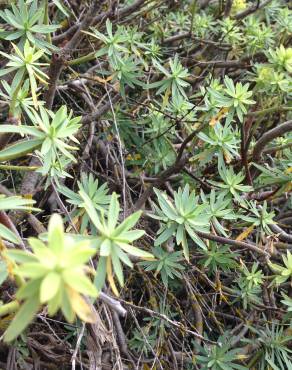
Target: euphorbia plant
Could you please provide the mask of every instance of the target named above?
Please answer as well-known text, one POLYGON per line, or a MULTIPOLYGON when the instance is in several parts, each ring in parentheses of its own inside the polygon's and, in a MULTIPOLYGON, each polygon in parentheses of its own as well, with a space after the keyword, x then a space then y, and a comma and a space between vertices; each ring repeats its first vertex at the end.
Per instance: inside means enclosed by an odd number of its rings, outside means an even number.
POLYGON ((249 89, 249 84, 242 84, 241 82, 234 84, 233 80, 227 76, 224 79, 225 87, 221 93, 212 89, 209 89, 210 94, 212 95, 218 107, 230 108, 228 113, 226 122, 229 123, 233 120, 235 114, 236 114, 240 122, 243 122, 244 115, 247 113, 247 106, 250 105, 255 104, 255 101, 251 99, 252 93, 249 89))
POLYGON ((36 50, 36 46, 30 46, 29 41, 26 41, 23 48, 23 51, 19 49, 16 45, 12 44, 16 55, 11 55, 0 51, 0 54, 9 60, 6 66, 7 67, 0 72, 0 77, 14 71, 16 72, 13 79, 12 84, 12 88, 14 92, 14 98, 10 106, 10 110, 13 115, 19 89, 20 89, 25 78, 28 76, 30 81, 30 87, 34 105, 37 109, 38 105, 37 94, 37 80, 41 81, 43 84, 47 84, 48 77, 40 68, 40 67, 48 65, 47 63, 43 63, 37 62, 44 54, 44 50, 36 50))
POLYGON ((174 192, 174 202, 164 193, 155 188, 155 191, 160 209, 153 203, 155 214, 150 216, 159 220, 161 225, 161 226, 158 232, 158 236, 155 242, 155 246, 160 245, 175 236, 176 244, 182 245, 185 258, 189 261, 189 244, 187 238, 188 235, 197 245, 203 249, 206 249, 206 246, 202 239, 198 236, 197 232, 208 232, 210 227, 209 222, 210 216, 207 211, 208 205, 206 204, 198 204, 199 197, 195 195, 195 191, 190 191, 188 183, 183 189, 179 188, 177 192, 174 192))
POLYGON ((132 245, 132 242, 138 239, 144 235, 144 230, 131 230, 137 223, 141 215, 141 211, 138 211, 129 216, 119 224, 118 223, 120 208, 116 193, 112 194, 108 212, 106 218, 103 210, 98 214, 92 202, 86 193, 82 189, 79 193, 84 201, 84 207, 91 221, 97 229, 98 233, 97 237, 93 241, 94 245, 98 248, 99 256, 99 260, 96 273, 95 283, 99 291, 104 286, 106 275, 114 294, 119 295, 114 280, 114 275, 116 276, 119 283, 122 287, 124 284, 124 278, 122 264, 123 263, 130 267, 134 266, 128 255, 143 258, 153 258, 152 254, 132 245))
POLYGON ((22 302, 18 311, 13 321, 5 333, 4 338, 7 342, 11 341, 17 337, 29 324, 40 309, 43 304, 47 305, 49 315, 53 317, 60 308, 67 321, 73 322, 76 315, 85 321, 91 322, 95 319, 92 311, 84 296, 96 297, 98 292, 90 280, 86 275, 89 270, 85 264, 95 253, 95 249, 91 248, 89 240, 76 241, 70 236, 65 234, 61 217, 55 213, 50 220, 48 230, 48 239, 47 244, 36 238, 30 238, 28 242, 33 252, 17 250, 8 250, 5 255, 15 263, 13 274, 20 277, 22 283, 16 294, 17 301, 22 302))
POLYGON ((58 50, 54 45, 44 40, 43 35, 48 35, 57 29, 60 26, 54 25, 44 24, 44 16, 46 11, 44 3, 42 4, 37 0, 30 1, 18 0, 18 4, 11 4, 11 10, 7 9, 0 11, 0 16, 13 30, 4 31, 0 32, 0 38, 4 38, 6 40, 19 40, 19 47, 23 46, 26 40, 28 40, 39 48, 48 53, 52 50, 58 50))
POLYGON ((40 115, 35 111, 29 115, 34 126, 23 125, 19 126, 11 125, 0 125, 0 133, 17 133, 30 136, 31 138, 18 141, 0 151, 0 162, 9 160, 21 157, 34 150, 40 148, 40 153, 43 158, 43 164, 42 171, 44 174, 49 172, 50 168, 61 155, 63 155, 72 161, 76 161, 74 157, 69 151, 78 149, 68 144, 68 141, 71 140, 78 144, 78 140, 74 136, 80 126, 80 117, 72 117, 72 112, 67 113, 67 107, 62 105, 56 113, 54 113, 40 106, 40 115))

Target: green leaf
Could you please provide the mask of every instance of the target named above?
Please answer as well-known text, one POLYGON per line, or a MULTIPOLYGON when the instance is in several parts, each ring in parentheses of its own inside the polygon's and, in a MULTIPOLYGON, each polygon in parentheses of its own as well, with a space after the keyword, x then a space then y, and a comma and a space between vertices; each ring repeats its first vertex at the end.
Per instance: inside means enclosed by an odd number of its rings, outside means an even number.
POLYGON ((144 251, 129 244, 121 242, 117 242, 118 246, 120 247, 125 251, 130 254, 134 256, 145 258, 154 258, 154 257, 151 253, 144 251))
POLYGON ((42 142, 42 140, 37 139, 39 140, 22 140, 12 144, 4 149, 0 151, 0 162, 2 162, 22 157, 29 153, 30 153, 37 149, 41 146, 42 142))
POLYGON ((114 237, 117 237, 122 233, 134 227, 138 221, 142 213, 142 211, 138 211, 134 213, 126 218, 115 230, 113 234, 114 237))
POLYGON ((101 256, 109 256, 111 253, 112 243, 110 239, 104 239, 101 244, 100 247, 100 252, 99 252, 101 256))
POLYGON ((69 10, 63 5, 62 1, 58 0, 53 0, 53 2, 63 14, 64 15, 67 17, 71 16, 70 15, 69 10))
POLYGON ((0 237, 11 242, 15 244, 19 244, 20 241, 18 237, 8 228, 2 224, 0 224, 0 237))
POLYGON ((102 257, 102 255, 99 259, 98 263, 95 277, 94 281, 94 285, 99 293, 102 289, 105 283, 106 275, 106 269, 107 257, 102 257))
POLYGON ((62 276, 65 282, 68 285, 74 290, 78 291, 78 292, 92 297, 96 297, 97 295, 97 291, 95 287, 91 282, 88 277, 79 273, 77 275, 76 271, 72 270, 65 270, 62 276))
POLYGON ((43 137, 44 135, 41 131, 34 127, 30 126, 18 125, 19 126, 13 125, 1 125, 0 128, 0 133, 15 133, 25 135, 30 135, 35 136, 39 138, 43 137))
POLYGON ((33 296, 24 303, 21 307, 17 313, 14 318, 4 335, 4 342, 10 342, 18 337, 18 335, 22 333, 25 329, 31 322, 38 311, 40 307, 40 302, 38 296, 33 296))
POLYGON ((155 190, 156 196, 157 194, 159 204, 162 210, 166 216, 170 219, 175 221, 178 216, 171 202, 170 202, 165 194, 155 190))
POLYGON ((48 229, 48 240, 50 248, 54 251, 54 253, 58 255, 62 252, 64 244, 64 231, 63 222, 61 216, 57 214, 53 214, 51 218, 50 219, 48 229))
POLYGON ((167 228, 160 234, 158 238, 157 237, 154 243, 155 246, 159 246, 160 245, 171 238, 172 237, 174 232, 176 229, 176 224, 175 226, 174 224, 169 227, 165 227, 167 228))
POLYGON ((103 230, 103 228, 100 222, 99 217, 93 205, 91 200, 85 192, 86 191, 80 190, 79 193, 84 202, 84 207, 90 218, 95 227, 99 230, 103 230))
POLYGON ((35 279, 37 280, 32 280, 28 282, 20 287, 16 294, 16 297, 21 300, 24 300, 36 295, 36 293, 39 297, 40 284, 41 286, 42 279, 35 279))
POLYGON ((43 280, 40 287, 40 302, 43 303, 50 301, 57 293, 59 289, 61 282, 61 278, 59 274, 55 272, 49 272, 43 280))
POLYGON ((25 277, 33 279, 39 278, 45 275, 48 271, 48 269, 40 264, 36 262, 29 262, 22 265, 17 269, 17 273, 23 277, 25 277))
POLYGON ((117 237, 114 239, 120 241, 131 242, 142 237, 145 233, 145 231, 143 230, 129 230, 131 231, 126 231, 121 234, 117 237))
POLYGON ((14 249, 15 250, 10 249, 5 252, 5 253, 8 257, 9 258, 13 260, 17 263, 31 263, 37 262, 37 259, 32 253, 25 251, 14 249))
POLYGON ((121 286, 123 287, 124 285, 124 279, 122 265, 118 256, 116 253, 113 253, 111 254, 113 269, 121 286))
POLYGON ((117 199, 117 194, 115 193, 113 193, 111 197, 108 214, 108 226, 110 230, 114 230, 115 227, 117 223, 120 209, 118 200, 117 199))
POLYGON ((73 322, 75 318, 75 314, 73 310, 70 302, 70 298, 66 289, 63 289, 62 296, 62 302, 61 309, 66 319, 69 323, 73 322))
POLYGON ((48 313, 51 317, 55 315, 60 307, 61 307, 62 303, 62 299, 63 289, 62 285, 61 285, 59 290, 57 291, 55 295, 48 303, 48 313))
POLYGON ((26 199, 19 196, 14 196, 8 197, 1 195, 0 196, 0 210, 10 210, 14 209, 15 210, 29 210, 27 211, 35 210, 39 210, 35 208, 30 207, 36 202, 34 200, 30 199, 26 199))
POLYGON ((5 262, 4 261, 0 261, 0 287, 6 279, 7 279, 8 275, 7 267, 5 262))
POLYGON ((66 260, 66 264, 71 267, 70 268, 79 266, 89 261, 89 260, 96 252, 96 250, 87 246, 90 244, 90 241, 84 241, 79 243, 78 243, 76 246, 76 250, 73 250, 68 256, 66 260), (77 245, 80 247, 78 249, 77 245))

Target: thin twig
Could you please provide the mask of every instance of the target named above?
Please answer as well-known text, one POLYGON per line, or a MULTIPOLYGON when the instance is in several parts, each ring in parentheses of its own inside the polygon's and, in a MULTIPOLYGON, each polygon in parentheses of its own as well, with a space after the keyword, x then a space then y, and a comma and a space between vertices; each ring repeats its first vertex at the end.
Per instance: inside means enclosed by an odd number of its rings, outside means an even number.
POLYGON ((160 318, 160 319, 164 320, 170 324, 183 331, 207 343, 212 344, 218 344, 218 343, 208 339, 204 337, 198 333, 185 327, 182 323, 170 319, 164 314, 157 312, 145 307, 141 307, 133 304, 124 300, 119 298, 119 299, 124 305, 132 308, 139 311, 146 313, 151 316, 160 318))

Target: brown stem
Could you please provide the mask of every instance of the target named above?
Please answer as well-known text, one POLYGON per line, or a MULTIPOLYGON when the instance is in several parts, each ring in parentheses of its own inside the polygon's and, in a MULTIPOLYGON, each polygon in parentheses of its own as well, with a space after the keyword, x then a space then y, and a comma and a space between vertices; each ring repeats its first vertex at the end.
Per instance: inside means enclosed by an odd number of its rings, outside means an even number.
POLYGON ((181 171, 185 165, 187 161, 187 157, 181 157, 178 163, 177 160, 173 165, 161 173, 161 175, 157 178, 156 182, 154 182, 147 188, 134 205, 133 210, 134 211, 141 209, 144 204, 150 196, 152 193, 154 187, 162 184, 172 175, 177 173, 181 171))
POLYGON ((288 234, 277 225, 269 225, 269 226, 274 233, 279 234, 279 239, 283 241, 291 243, 292 241, 292 235, 288 234))
POLYGON ((226 0, 226 2, 224 12, 224 16, 225 18, 229 16, 232 6, 233 0, 226 0))
POLYGON ((255 245, 244 242, 238 241, 224 237, 211 234, 203 232, 197 232, 198 235, 203 238, 206 239, 217 242, 217 243, 230 245, 235 247, 248 249, 250 250, 266 257, 269 257, 269 253, 255 245))
POLYGON ((267 0, 262 2, 264 3, 260 4, 260 0, 257 0, 257 3, 254 5, 239 13, 234 16, 235 19, 238 20, 244 19, 244 18, 260 9, 261 9, 270 3, 273 0, 267 0))
POLYGON ((285 122, 263 134, 262 136, 257 142, 255 146, 253 151, 252 160, 253 162, 257 162, 259 161, 264 148, 267 144, 276 138, 285 134, 291 131, 292 131, 292 120, 285 122))
POLYGON ((49 88, 46 92, 45 94, 46 108, 48 109, 52 109, 54 99, 58 81, 64 65, 65 59, 64 55, 56 53, 52 54, 52 59, 50 65, 48 74, 49 76, 49 88))
POLYGON ((26 248, 18 231, 14 224, 11 220, 9 216, 7 215, 5 211, 0 211, 0 223, 1 223, 12 231, 17 236, 19 240, 19 244, 21 247, 21 248, 25 250, 26 248))

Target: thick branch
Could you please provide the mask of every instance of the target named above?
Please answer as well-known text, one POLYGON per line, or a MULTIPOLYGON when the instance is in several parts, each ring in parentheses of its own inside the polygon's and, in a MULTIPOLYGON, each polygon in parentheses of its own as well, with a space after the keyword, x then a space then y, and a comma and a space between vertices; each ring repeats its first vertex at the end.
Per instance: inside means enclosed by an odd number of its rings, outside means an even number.
POLYGON ((267 144, 276 138, 285 134, 291 131, 292 131, 292 120, 290 120, 272 129, 267 132, 259 139, 254 148, 252 158, 253 162, 258 162, 260 158, 264 148, 267 144))
POLYGON ((238 20, 244 19, 244 18, 260 9, 261 9, 270 3, 273 0, 269 0, 263 1, 263 2, 261 5, 259 0, 256 1, 258 2, 254 5, 239 13, 234 16, 235 19, 238 20))
POLYGON ((279 239, 286 242, 292 243, 292 235, 286 233, 282 228, 277 225, 270 225, 271 230, 275 233, 279 235, 279 239))
POLYGON ((238 241, 224 237, 218 236, 216 235, 203 232, 197 232, 198 235, 203 238, 220 243, 221 244, 225 244, 230 245, 235 247, 248 249, 250 250, 266 257, 269 257, 269 253, 255 245, 244 242, 238 241))
POLYGON ((56 53, 52 55, 52 59, 50 65, 48 74, 49 76, 49 87, 45 94, 45 98, 46 106, 47 109, 52 109, 54 99, 58 81, 64 65, 65 59, 63 55, 56 53))

